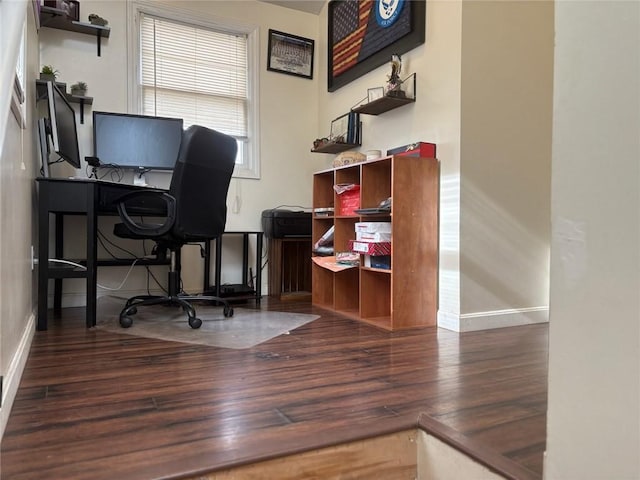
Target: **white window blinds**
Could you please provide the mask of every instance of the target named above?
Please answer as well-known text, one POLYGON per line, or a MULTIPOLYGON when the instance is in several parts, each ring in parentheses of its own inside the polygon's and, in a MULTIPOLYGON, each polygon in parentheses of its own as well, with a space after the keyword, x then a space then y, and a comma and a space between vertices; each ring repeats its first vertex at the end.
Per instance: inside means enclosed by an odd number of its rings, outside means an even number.
POLYGON ((183 118, 185 126, 196 124, 212 128, 232 136, 239 140, 246 140, 248 135, 248 80, 247 35, 215 31, 154 16, 142 14, 140 18, 141 88, 143 113, 148 115, 178 117, 183 118))

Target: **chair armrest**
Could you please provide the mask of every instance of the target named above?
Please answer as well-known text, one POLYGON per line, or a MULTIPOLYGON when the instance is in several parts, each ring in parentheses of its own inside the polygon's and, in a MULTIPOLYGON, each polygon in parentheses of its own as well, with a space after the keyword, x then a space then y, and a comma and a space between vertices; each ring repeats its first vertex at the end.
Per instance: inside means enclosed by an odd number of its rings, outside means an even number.
POLYGON ((127 228, 137 235, 152 237, 159 237, 169 232, 175 223, 176 215, 176 201, 173 196, 164 191, 158 190, 139 191, 129 192, 119 197, 115 201, 120 218, 127 228), (134 221, 127 212, 126 205, 127 201, 143 198, 145 197, 164 200, 167 212, 164 221, 160 226, 156 225, 152 225, 134 221))

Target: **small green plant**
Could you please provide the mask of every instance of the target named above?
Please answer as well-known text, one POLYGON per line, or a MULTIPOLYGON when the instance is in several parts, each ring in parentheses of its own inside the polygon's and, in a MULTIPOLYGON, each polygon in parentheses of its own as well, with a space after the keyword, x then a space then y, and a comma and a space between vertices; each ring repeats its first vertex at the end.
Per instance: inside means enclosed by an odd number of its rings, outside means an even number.
POLYGON ((57 78, 59 71, 55 69, 50 65, 44 65, 41 69, 41 74, 46 75, 50 75, 54 77, 55 78, 57 78))
POLYGON ((87 89, 87 85, 85 82, 79 81, 79 82, 72 84, 70 88, 72 89, 70 90, 86 91, 87 89))

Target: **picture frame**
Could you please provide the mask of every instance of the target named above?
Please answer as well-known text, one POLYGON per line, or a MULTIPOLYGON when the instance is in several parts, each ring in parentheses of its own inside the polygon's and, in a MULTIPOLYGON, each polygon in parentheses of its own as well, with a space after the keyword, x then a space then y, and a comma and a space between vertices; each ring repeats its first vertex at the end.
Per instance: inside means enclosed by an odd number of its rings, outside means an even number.
POLYGON ((332 120, 331 124, 329 140, 333 142, 342 143, 346 143, 348 134, 349 126, 349 113, 346 113, 332 120))
POLYGON ((390 61, 392 54, 403 54, 424 43, 426 27, 426 0, 398 0, 384 2, 377 0, 370 2, 359 0, 331 0, 328 5, 328 46, 327 91, 333 92, 370 71, 390 61))
POLYGON ((80 5, 78 0, 65 0, 67 6, 66 13, 67 11, 67 16, 70 20, 79 21, 80 19, 80 5))
POLYGON ((34 14, 34 16, 36 31, 39 31, 40 27, 40 14, 41 4, 40 0, 32 0, 32 7, 34 14))
POLYGON ((367 92, 367 102, 370 103, 380 98, 384 97, 385 93, 384 91, 384 87, 376 87, 372 88, 369 88, 367 92))
POLYGON ((296 76, 309 79, 313 79, 314 40, 291 34, 269 29, 268 36, 267 70, 296 76))

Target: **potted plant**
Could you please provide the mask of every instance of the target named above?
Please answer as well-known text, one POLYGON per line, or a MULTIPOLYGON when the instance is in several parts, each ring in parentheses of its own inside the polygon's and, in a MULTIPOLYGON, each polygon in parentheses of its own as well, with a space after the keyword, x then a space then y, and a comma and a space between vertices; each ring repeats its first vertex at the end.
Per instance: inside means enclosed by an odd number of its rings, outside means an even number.
POLYGON ((85 95, 87 91, 87 84, 84 82, 80 81, 76 83, 75 83, 70 86, 71 94, 71 95, 76 96, 85 96, 85 95))
POLYGON ((56 70, 50 65, 44 65, 41 69, 40 75, 40 79, 46 81, 51 81, 55 82, 58 74, 59 72, 56 70))

